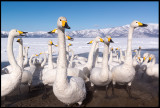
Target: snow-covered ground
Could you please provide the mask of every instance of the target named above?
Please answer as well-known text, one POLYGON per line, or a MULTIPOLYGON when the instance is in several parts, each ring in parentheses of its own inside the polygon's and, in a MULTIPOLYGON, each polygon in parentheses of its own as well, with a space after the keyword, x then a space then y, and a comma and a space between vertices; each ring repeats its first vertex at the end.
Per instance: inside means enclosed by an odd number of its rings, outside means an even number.
MULTIPOLYGON (((144 52, 147 52, 155 54, 156 58, 156 62, 159 63, 159 39, 157 38, 133 38, 132 43, 132 50, 137 49, 141 46, 142 50, 141 56, 144 52), (156 49, 154 50, 147 50, 149 49, 156 49), (143 50, 144 49, 146 50, 143 50)), ((28 54, 29 58, 32 54, 38 54, 43 51, 47 51, 48 49, 48 40, 52 40, 54 44, 57 44, 58 38, 22 38, 23 40, 23 46, 28 46, 30 47, 28 51, 29 52, 28 54)), ((90 51, 91 45, 92 44, 86 44, 90 41, 95 38, 74 38, 74 41, 72 41, 66 40, 66 44, 70 43, 74 46, 70 46, 71 50, 72 48, 75 54, 87 53, 90 51)), ((7 39, 9 38, 1 38, 1 63, 4 62, 8 62, 7 51, 7 39)), ((113 38, 114 43, 111 43, 110 46, 112 46, 115 48, 119 47, 120 48, 123 50, 125 50, 127 47, 127 38, 113 38)), ((18 43, 16 42, 17 38, 14 39, 13 49, 15 57, 17 57, 18 53, 18 43)), ((104 44, 100 43, 99 48, 100 50, 98 51, 103 52, 103 45, 104 44)), ((55 56, 57 56, 57 54, 58 48, 56 47, 52 48, 56 51, 55 56)))

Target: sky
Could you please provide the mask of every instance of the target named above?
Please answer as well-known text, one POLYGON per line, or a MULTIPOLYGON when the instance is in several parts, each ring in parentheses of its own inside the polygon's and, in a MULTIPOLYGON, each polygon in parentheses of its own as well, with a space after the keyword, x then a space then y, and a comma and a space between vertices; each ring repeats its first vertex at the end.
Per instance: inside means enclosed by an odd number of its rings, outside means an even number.
POLYGON ((16 29, 24 31, 32 32, 41 31, 50 31, 57 27, 57 19, 61 16, 63 16, 67 18, 68 25, 72 28, 66 30, 69 31, 79 30, 90 29, 99 29, 108 28, 126 25, 126 24, 130 24, 133 20, 137 20, 143 23, 154 23, 158 24, 159 22, 159 2, 157 1, 144 1, 140 2, 136 1, 127 1, 129 2, 122 1, 120 2, 116 1, 112 2, 106 1, 94 1, 96 2, 90 1, 86 1, 88 2, 82 1, 59 1, 61 2, 55 1, 40 1, 42 2, 36 1, 33 2, 29 1, 12 1, 14 2, 8 1, 1 1, 1 31, 9 31, 12 29, 16 29))

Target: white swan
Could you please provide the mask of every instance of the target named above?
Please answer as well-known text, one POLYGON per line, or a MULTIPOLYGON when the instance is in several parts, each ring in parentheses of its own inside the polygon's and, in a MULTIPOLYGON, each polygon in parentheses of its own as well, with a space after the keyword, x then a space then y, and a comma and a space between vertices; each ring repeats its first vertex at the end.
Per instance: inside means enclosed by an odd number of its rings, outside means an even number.
POLYGON ((112 84, 115 85, 116 83, 121 84, 125 84, 129 85, 127 87, 128 92, 130 97, 132 97, 130 90, 131 90, 131 85, 133 80, 135 76, 135 70, 132 63, 132 50, 131 52, 132 46, 132 36, 133 32, 136 27, 143 27, 148 25, 144 24, 143 24, 138 21, 133 21, 130 25, 128 36, 127 50, 127 54, 125 58, 125 60, 123 64, 113 67, 111 71, 112 73, 113 78, 112 80, 112 84))
POLYGON ((141 78, 143 78, 144 74, 146 73, 147 67, 148 67, 150 63, 149 62, 149 53, 147 52, 143 54, 143 62, 138 69, 137 73, 138 75, 141 74, 141 78))
POLYGON ((109 46, 110 42, 114 42, 112 41, 110 36, 106 36, 105 38, 106 38, 104 41, 104 45, 103 56, 102 67, 96 67, 91 70, 90 74, 90 78, 91 86, 95 85, 100 86, 106 86, 106 92, 107 90, 108 84, 110 83, 112 78, 112 74, 110 70, 108 68, 108 62, 109 46), (106 40, 107 38, 107 42, 106 40))
POLYGON ((16 62, 15 58, 13 54, 13 43, 14 37, 22 35, 24 35, 22 34, 27 32, 23 32, 15 29, 12 29, 9 33, 7 47, 7 53, 9 62, 12 67, 12 72, 9 74, 7 74, 1 75, 1 97, 2 97, 9 94, 10 93, 20 84, 22 74, 22 70, 18 65, 16 62))
POLYGON ((159 78, 159 64, 156 64, 156 59, 154 54, 150 54, 149 57, 149 59, 151 62, 148 67, 147 68, 146 72, 148 76, 153 76, 159 78), (151 61, 151 60, 152 60, 153 61, 151 61))
POLYGON ((90 51, 88 55, 88 60, 86 64, 84 65, 76 67, 81 70, 82 70, 82 74, 85 76, 85 80, 86 82, 89 81, 89 77, 88 79, 91 69, 92 71, 93 66, 93 62, 95 50, 95 48, 98 42, 104 42, 102 38, 98 36, 93 40, 93 43, 90 51))
POLYGON ((67 19, 64 17, 59 17, 57 22, 58 32, 58 57, 57 72, 55 82, 53 84, 53 91, 55 95, 58 99, 59 100, 64 103, 68 105, 70 104, 79 103, 77 104, 81 105, 83 100, 84 100, 86 96, 86 92, 85 83, 83 79, 79 77, 67 77, 67 70, 66 49, 66 45, 64 31, 65 33, 65 28, 70 28, 67 23, 67 19))
POLYGON ((22 70, 22 73, 21 84, 27 84, 29 87, 29 92, 30 90, 30 86, 32 82, 32 72, 30 70, 26 70, 23 66, 23 42, 22 38, 18 38, 20 39, 17 39, 17 41, 19 44, 19 54, 18 58, 19 62, 18 60, 18 64, 21 68, 22 70))
POLYGON ((116 50, 119 50, 120 54, 120 63, 124 63, 125 57, 122 52, 121 48, 116 48, 116 50))
POLYGON ((41 71, 42 75, 42 82, 45 86, 46 85, 52 86, 54 82, 56 74, 56 70, 53 65, 52 56, 52 45, 54 45, 52 41, 50 40, 49 39, 48 46, 48 53, 49 51, 48 55, 49 53, 48 60, 48 66, 42 70, 41 69, 42 73, 41 71))

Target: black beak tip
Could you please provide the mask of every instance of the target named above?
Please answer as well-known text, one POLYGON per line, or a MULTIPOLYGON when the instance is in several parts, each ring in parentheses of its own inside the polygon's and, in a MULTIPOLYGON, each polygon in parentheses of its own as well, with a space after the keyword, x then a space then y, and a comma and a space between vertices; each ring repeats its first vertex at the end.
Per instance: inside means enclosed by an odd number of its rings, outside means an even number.
POLYGON ((148 25, 147 24, 143 24, 142 27, 147 27, 148 25))

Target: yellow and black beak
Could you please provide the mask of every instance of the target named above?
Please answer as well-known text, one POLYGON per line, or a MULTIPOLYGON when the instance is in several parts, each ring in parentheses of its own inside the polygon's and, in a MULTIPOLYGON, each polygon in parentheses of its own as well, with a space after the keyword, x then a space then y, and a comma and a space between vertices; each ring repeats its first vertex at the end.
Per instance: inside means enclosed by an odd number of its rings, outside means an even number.
POLYGON ((18 38, 16 42, 20 42, 20 38, 19 40, 18 38))
POLYGON ((108 42, 113 43, 114 43, 111 38, 108 38, 108 42))
POLYGON ((57 45, 53 45, 57 47, 59 46, 57 45))
POLYGON ((143 58, 143 62, 144 62, 146 58, 144 56, 143 58))
POLYGON ((104 42, 105 41, 101 38, 100 37, 100 42, 104 42))
POLYGON ((152 58, 150 56, 148 62, 150 62, 152 58))
POLYGON ((147 27, 149 25, 145 24, 141 23, 142 22, 137 22, 140 27, 147 27))
POLYGON ((26 32, 27 33, 29 32, 18 31, 21 36, 25 36, 26 32))
POLYGON ((91 40, 91 41, 86 44, 92 44, 93 42, 93 40, 91 40))
POLYGON ((50 41, 50 45, 54 45, 52 41, 50 41))
POLYGON ((70 29, 70 28, 67 23, 68 22, 63 20, 61 21, 62 23, 62 27, 69 29, 70 29))
POLYGON ((70 37, 71 36, 66 36, 68 40, 74 41, 73 40, 75 39, 70 37))
POLYGON ((47 33, 55 33, 57 29, 55 29, 49 32, 47 33))

